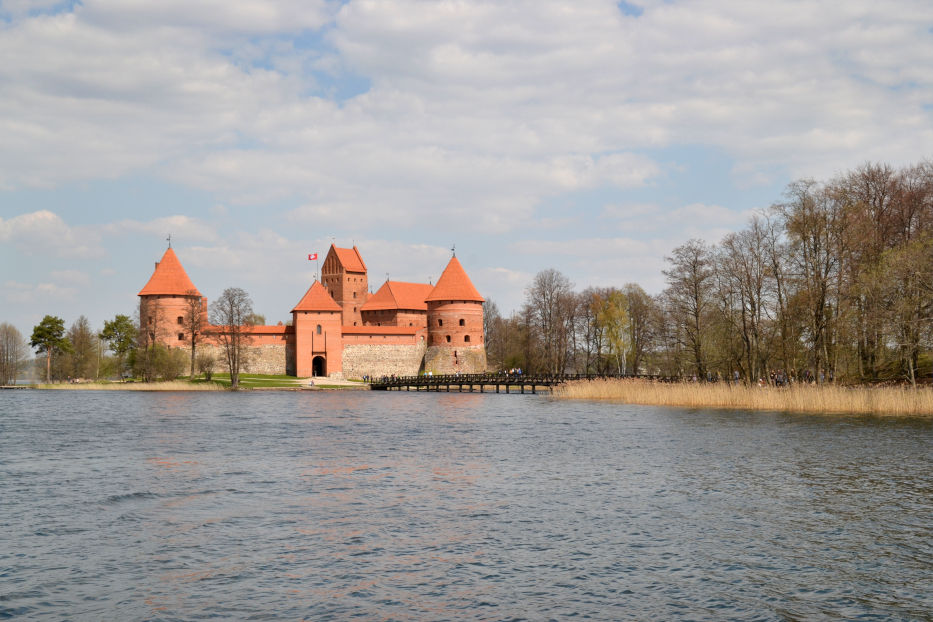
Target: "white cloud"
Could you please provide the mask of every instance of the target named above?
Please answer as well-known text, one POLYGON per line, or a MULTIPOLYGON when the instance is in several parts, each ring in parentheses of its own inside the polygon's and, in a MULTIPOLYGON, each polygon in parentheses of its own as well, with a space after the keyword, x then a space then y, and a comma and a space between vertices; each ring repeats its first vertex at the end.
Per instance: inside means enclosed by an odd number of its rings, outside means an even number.
POLYGON ((22 214, 6 220, 0 219, 0 241, 10 242, 26 253, 32 255, 54 255, 67 258, 79 258, 98 257, 104 255, 99 236, 93 229, 86 227, 72 227, 67 224, 56 214, 46 209, 34 212, 22 214))
MULTIPOLYGON (((78 288, 63 286, 51 282, 25 283, 9 280, 4 283, 3 295, 6 301, 12 304, 20 304, 25 305, 39 303, 50 305, 59 304, 74 301, 78 292, 78 288)), ((63 313, 66 309, 59 307, 58 313, 63 313)))
POLYGON ((87 273, 79 270, 59 270, 51 272, 51 276, 56 283, 67 285, 71 284, 78 285, 86 285, 90 283, 90 278, 87 273))
POLYGON ((0 14, 0 191, 134 177, 179 183, 205 192, 203 220, 170 205, 97 228, 65 223, 67 205, 25 214, 0 213, 0 240, 24 256, 94 257, 124 237, 174 234, 188 270, 229 285, 247 284, 266 300, 301 295, 315 268, 301 262, 309 250, 326 250, 329 235, 356 235, 374 274, 421 281, 441 271, 448 243, 465 237, 510 247, 512 266, 491 252, 470 269, 495 298, 506 297, 494 288, 535 272, 531 264, 559 257, 578 283, 644 274, 647 287, 669 250, 693 235, 712 241, 744 225, 749 213, 722 203, 717 193, 693 197, 659 192, 702 166, 694 160, 709 152, 727 162, 733 186, 749 190, 797 176, 825 177, 873 159, 900 164, 928 157, 933 138, 933 5, 925 0, 751 2, 640 0, 641 16, 624 16, 614 0, 346 0, 210 0, 202 3, 90 0, 77 4, 4 0, 0 14), (544 232, 572 239, 566 243, 525 240, 544 232), (388 238, 426 241, 423 248, 380 240, 388 238), (208 215, 225 220, 221 235, 208 215), (262 216, 237 220, 258 207, 262 216))
POLYGON ((102 231, 109 235, 124 235, 128 233, 140 233, 161 236, 172 236, 173 241, 214 241, 218 239, 217 222, 206 222, 196 218, 177 214, 146 221, 132 220, 128 219, 108 224, 102 227, 102 231))
POLYGON ((901 162, 926 156, 933 133, 928 107, 933 101, 931 4, 912 0, 881 6, 864 0, 845 3, 799 3, 645 2, 640 18, 625 17, 612 0, 425 2, 410 0, 355 0, 343 3, 241 0, 201 3, 88 0, 69 12, 29 17, 22 12, 0 34, 0 142, 0 186, 44 185, 149 170, 216 193, 224 202, 246 204, 298 197, 297 221, 328 221, 354 212, 375 228, 405 218, 417 223, 432 215, 441 228, 455 225, 496 232, 527 226, 541 202, 566 192, 605 186, 639 187, 658 175, 658 164, 639 150, 690 144, 711 145, 733 155, 739 184, 767 183, 777 168, 816 176, 873 158, 901 162), (332 101, 318 85, 321 66, 339 82, 347 71, 371 81, 370 90, 343 102, 332 101), (293 38, 327 28, 334 49, 300 49, 293 38))

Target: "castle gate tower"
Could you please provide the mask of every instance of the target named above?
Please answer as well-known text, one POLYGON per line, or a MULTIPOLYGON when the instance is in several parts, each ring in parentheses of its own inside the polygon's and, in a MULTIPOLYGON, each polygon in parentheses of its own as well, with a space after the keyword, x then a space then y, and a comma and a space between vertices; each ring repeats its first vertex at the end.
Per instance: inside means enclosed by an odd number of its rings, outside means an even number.
POLYGON ((341 323, 342 309, 319 282, 315 281, 292 311, 294 331, 296 375, 300 377, 341 375, 343 344, 341 323))

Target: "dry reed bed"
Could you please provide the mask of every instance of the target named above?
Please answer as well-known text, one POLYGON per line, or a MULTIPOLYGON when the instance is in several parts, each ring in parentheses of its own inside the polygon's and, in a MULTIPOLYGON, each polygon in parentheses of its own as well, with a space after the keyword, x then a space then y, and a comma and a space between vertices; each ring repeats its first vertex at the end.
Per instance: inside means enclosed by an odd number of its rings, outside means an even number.
POLYGON ((168 382, 140 383, 77 383, 43 384, 35 385, 37 389, 62 390, 98 390, 121 391, 220 391, 225 390, 223 386, 212 383, 191 383, 184 381, 170 381, 168 382))
POLYGON ((587 399, 606 400, 637 404, 681 407, 768 410, 815 413, 862 414, 896 416, 933 416, 933 389, 902 387, 857 387, 798 385, 780 388, 735 386, 723 383, 712 384, 696 383, 668 383, 631 379, 573 381, 555 388, 553 396, 564 399, 587 399))

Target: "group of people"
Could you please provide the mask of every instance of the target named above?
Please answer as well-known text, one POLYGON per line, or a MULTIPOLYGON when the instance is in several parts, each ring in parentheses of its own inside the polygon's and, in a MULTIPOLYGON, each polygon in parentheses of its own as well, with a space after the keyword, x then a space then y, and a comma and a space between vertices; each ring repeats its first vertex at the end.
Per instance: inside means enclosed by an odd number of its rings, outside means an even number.
MULTIPOLYGON (((825 383, 827 379, 826 373, 821 369, 817 375, 808 369, 807 369, 795 375, 789 375, 783 370, 771 370, 769 374, 767 383, 763 378, 759 378, 758 385, 761 386, 769 385, 779 387, 787 386, 796 382, 802 382, 808 384, 812 384, 818 382, 821 384, 825 383)), ((829 381, 833 382, 834 378, 832 370, 829 373, 829 381)))
MULTIPOLYGON (((771 369, 766 379, 760 376, 756 384, 761 387, 767 386, 784 387, 796 382, 801 382, 810 384, 818 382, 822 384, 827 380, 827 374, 821 370, 817 375, 808 369, 802 371, 795 375, 789 374, 783 370, 777 370, 771 369)), ((723 382, 722 374, 718 371, 706 371, 706 383, 723 382)), ((734 370, 730 379, 731 384, 738 385, 741 381, 741 375, 739 370, 734 370)), ((695 374, 690 377, 691 382, 697 382, 701 379, 695 374)), ((832 382, 834 378, 832 371, 829 371, 828 381, 832 382)))

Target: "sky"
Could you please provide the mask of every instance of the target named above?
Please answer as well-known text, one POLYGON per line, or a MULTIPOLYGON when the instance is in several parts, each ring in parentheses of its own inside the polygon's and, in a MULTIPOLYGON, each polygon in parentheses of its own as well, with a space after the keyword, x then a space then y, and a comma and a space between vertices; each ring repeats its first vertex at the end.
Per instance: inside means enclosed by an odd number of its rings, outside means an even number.
POLYGON ((201 294, 214 301, 226 287, 242 287, 268 322, 286 321, 317 273, 307 254, 356 244, 368 266, 373 291, 386 280, 436 282, 454 248, 477 289, 506 315, 519 308, 536 272, 555 267, 580 289, 637 282, 652 294, 664 288, 665 255, 692 237, 714 243, 781 198, 789 182, 805 177, 828 179, 871 161, 903 166, 933 158, 933 2, 918 1, 596 0, 198 0, 0 0, 0 322, 11 322, 27 337, 44 314, 58 315, 69 325, 83 313, 95 328, 118 313, 131 315, 170 234, 174 250, 201 294))

